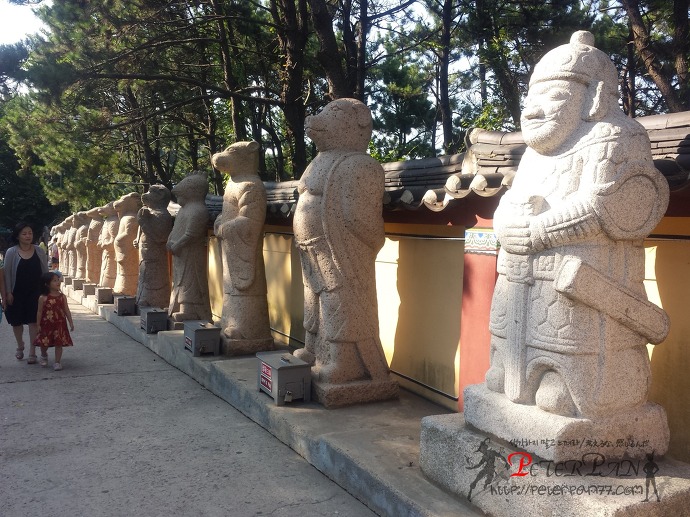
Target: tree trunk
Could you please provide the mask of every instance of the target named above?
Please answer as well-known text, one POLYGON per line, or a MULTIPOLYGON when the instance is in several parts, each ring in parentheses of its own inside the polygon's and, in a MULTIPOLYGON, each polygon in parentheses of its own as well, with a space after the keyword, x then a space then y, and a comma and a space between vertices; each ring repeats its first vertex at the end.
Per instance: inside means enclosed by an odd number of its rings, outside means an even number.
POLYGON ((631 118, 635 117, 636 102, 635 99, 636 92, 635 87, 635 79, 636 77, 634 48, 632 28, 630 29, 626 46, 627 52, 627 62, 623 77, 621 79, 621 86, 623 106, 624 113, 631 118))
POLYGON ((146 117, 143 116, 139 104, 131 87, 127 86, 125 90, 126 95, 134 113, 140 117, 141 121, 134 128, 134 134, 137 140, 137 144, 144 157, 145 170, 141 171, 141 169, 137 168, 139 176, 147 183, 152 184, 156 182, 156 177, 153 160, 153 152, 150 145, 150 141, 148 135, 148 129, 146 126, 146 117))
MULTIPOLYGON (((311 11, 311 16, 314 29, 320 44, 320 48, 317 54, 317 58, 325 72, 329 87, 328 96, 330 100, 346 97, 354 97, 354 86, 350 83, 340 50, 338 46, 333 27, 333 20, 325 0, 308 0, 311 11)), ((349 17, 343 29, 344 33, 349 31, 349 17)), ((343 2, 349 5, 351 2, 343 2)))
POLYGON ((366 45, 370 23, 368 11, 369 5, 368 0, 360 0, 360 10, 359 29, 357 37, 356 48, 357 58, 354 73, 356 80, 355 97, 365 103, 365 93, 366 61, 366 45))
POLYGON ((633 33, 635 46, 643 62, 647 72, 659 90, 671 112, 680 112, 686 109, 678 94, 674 89, 670 79, 664 72, 663 68, 651 43, 650 35, 643 21, 639 6, 638 0, 620 0, 628 16, 633 33))
POLYGON ((453 0, 444 0, 442 15, 442 29, 440 42, 441 48, 441 53, 439 71, 439 99, 441 119, 443 131, 443 149, 446 154, 453 154, 457 152, 458 146, 453 134, 453 128, 452 113, 449 95, 449 81, 448 77, 449 73, 450 54, 451 29, 453 18, 453 0))
POLYGON ((285 61, 281 73, 281 97, 288 135, 293 148, 292 159, 293 176, 298 179, 306 167, 306 149, 304 124, 306 116, 306 112, 304 104, 304 51, 308 37, 308 19, 307 0, 271 0, 271 12, 277 27, 278 38, 285 61))
MULTIPOLYGON (((211 1, 215 13, 219 16, 217 24, 223 70, 224 81, 226 88, 230 91, 236 91, 238 87, 238 83, 232 73, 232 61, 238 56, 233 56, 229 42, 233 40, 232 27, 227 23, 226 14, 223 3, 216 0, 211 1)), ((230 98, 230 110, 233 127, 237 141, 243 141, 247 139, 247 135, 243 112, 243 102, 235 98, 230 98)))
POLYGON ((690 4, 689 0, 674 0, 674 13, 673 17, 674 33, 674 39, 675 67, 678 78, 679 90, 679 96, 686 110, 690 107, 690 78, 688 58, 690 55, 690 29, 688 15, 690 4))

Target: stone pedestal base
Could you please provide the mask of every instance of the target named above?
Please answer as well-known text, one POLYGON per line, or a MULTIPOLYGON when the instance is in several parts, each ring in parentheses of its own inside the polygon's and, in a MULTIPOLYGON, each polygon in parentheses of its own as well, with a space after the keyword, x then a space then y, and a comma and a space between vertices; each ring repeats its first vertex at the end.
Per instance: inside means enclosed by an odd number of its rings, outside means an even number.
POLYGON ((489 515, 497 517, 531 515, 586 516, 654 516, 685 515, 690 507, 690 465, 669 459, 653 458, 657 469, 654 481, 659 498, 654 494, 654 485, 650 480, 648 489, 645 471, 647 459, 611 460, 602 456, 591 457, 592 461, 583 461, 581 456, 571 461, 556 462, 532 456, 501 441, 494 440, 466 425, 461 413, 426 417, 422 420, 420 446, 420 466, 426 476, 448 491, 471 502, 489 515))
POLYGON ((604 455, 607 460, 621 459, 625 457, 642 459, 653 452, 657 458, 666 454, 670 437, 665 411, 659 404, 648 403, 631 411, 596 421, 559 416, 544 411, 534 406, 514 404, 505 395, 493 392, 483 384, 469 386, 464 392, 465 409, 464 416, 466 422, 476 428, 548 460, 563 461, 576 459, 587 453, 604 455))
POLYGON ((95 289, 95 296, 98 304, 114 304, 113 290, 111 288, 103 287, 99 287, 95 289))
POLYGON ((398 383, 392 380, 380 382, 368 381, 358 381, 339 384, 324 383, 316 381, 312 381, 312 399, 314 399, 327 408, 334 408, 364 403, 382 401, 392 399, 398 397, 398 383))
POLYGON ((232 339, 228 338, 221 333, 221 338, 222 354, 226 356, 235 356, 240 355, 255 354, 258 352, 275 350, 275 344, 273 338, 259 339, 232 339))
POLYGON ((85 280, 80 278, 76 278, 72 280, 72 286, 75 291, 84 289, 83 288, 83 287, 85 280))
POLYGON ((97 284, 93 283, 84 283, 83 286, 83 295, 84 297, 88 296, 92 296, 95 295, 95 291, 97 287, 97 284))
POLYGON ((168 327, 167 325, 168 330, 183 330, 184 328, 184 321, 176 321, 172 318, 168 318, 168 327))

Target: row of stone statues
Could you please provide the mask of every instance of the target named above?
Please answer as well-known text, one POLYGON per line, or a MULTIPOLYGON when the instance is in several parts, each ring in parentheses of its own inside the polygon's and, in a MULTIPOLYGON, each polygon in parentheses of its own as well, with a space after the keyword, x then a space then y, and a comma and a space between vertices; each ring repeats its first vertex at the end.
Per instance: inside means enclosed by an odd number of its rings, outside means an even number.
MULTIPOLYGON (((313 366, 315 397, 329 407, 397 397, 398 385, 392 380, 378 335, 378 319, 374 263, 384 240, 382 210, 383 168, 366 152, 372 129, 371 113, 364 104, 353 99, 340 99, 329 104, 321 113, 307 120, 307 133, 320 152, 304 174, 299 187, 300 197, 294 221, 295 237, 302 264, 304 283, 306 344, 296 355, 313 366)), ((154 185, 143 195, 132 193, 102 207, 72 215, 54 228, 66 275, 112 288, 115 294, 135 296, 138 307, 167 307, 171 321, 211 320, 207 264, 207 231, 210 217, 204 201, 209 189, 206 175, 193 172, 171 190, 181 207, 174 220, 168 210, 171 194, 164 186, 154 185), (172 258, 172 272, 168 267, 168 251, 172 258)), ((238 142, 212 157, 213 166, 230 177, 223 196, 223 208, 213 227, 222 244, 223 284, 222 337, 231 355, 273 349, 269 322, 263 256, 263 228, 266 210, 266 191, 258 175, 259 145, 255 142, 238 142)))
MULTIPOLYGON (((154 185, 144 194, 130 193, 107 205, 71 215, 53 228, 66 276, 113 289, 115 294, 135 297, 138 307, 167 307, 172 321, 212 320, 209 295, 207 267, 207 230, 210 217, 204 201, 209 189, 206 174, 195 173, 188 176, 172 189, 181 207, 174 221, 168 209, 172 193, 163 185, 154 185), (172 257, 172 274, 169 266, 168 251, 172 257)), ((266 296, 266 284, 261 250, 266 204, 265 190, 258 176, 258 144, 253 142, 235 144, 219 155, 216 166, 231 175, 226 192, 223 212, 216 222, 216 233, 223 241, 223 254, 225 294, 222 320, 225 338, 241 346, 257 347, 264 350, 272 348, 266 296)), ((237 349, 235 353, 249 353, 237 349)))

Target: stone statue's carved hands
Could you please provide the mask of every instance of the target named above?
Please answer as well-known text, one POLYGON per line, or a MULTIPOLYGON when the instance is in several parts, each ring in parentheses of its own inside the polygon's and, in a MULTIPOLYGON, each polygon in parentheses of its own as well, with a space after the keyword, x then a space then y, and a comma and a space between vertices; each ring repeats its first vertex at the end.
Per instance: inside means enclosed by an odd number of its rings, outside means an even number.
POLYGON ((524 255, 534 254, 544 250, 545 246, 538 229, 538 219, 535 217, 515 217, 505 224, 500 239, 501 246, 509 253, 524 255))
POLYGON ((517 254, 528 254, 532 253, 531 244, 530 218, 524 217, 515 217, 505 224, 500 236, 500 244, 507 252, 517 254))

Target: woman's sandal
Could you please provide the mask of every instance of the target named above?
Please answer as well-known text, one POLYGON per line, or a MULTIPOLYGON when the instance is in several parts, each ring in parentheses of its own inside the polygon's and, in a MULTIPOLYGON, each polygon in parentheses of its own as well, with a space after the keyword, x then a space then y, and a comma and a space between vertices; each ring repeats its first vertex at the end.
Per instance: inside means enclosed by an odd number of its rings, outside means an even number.
POLYGON ((17 348, 15 355, 16 359, 18 360, 22 360, 24 357, 24 353, 23 348, 17 348))
POLYGON ((36 364, 37 362, 37 356, 35 355, 30 355, 28 359, 27 364, 36 364))

